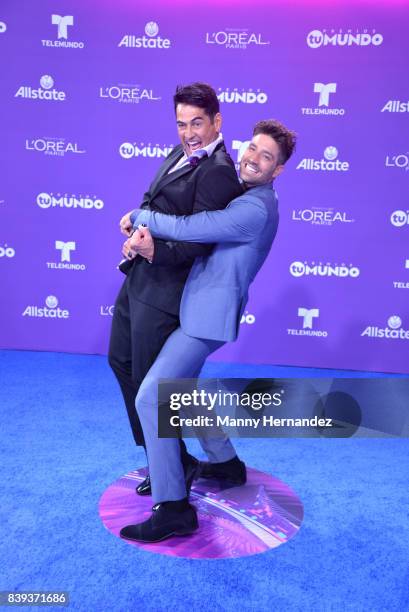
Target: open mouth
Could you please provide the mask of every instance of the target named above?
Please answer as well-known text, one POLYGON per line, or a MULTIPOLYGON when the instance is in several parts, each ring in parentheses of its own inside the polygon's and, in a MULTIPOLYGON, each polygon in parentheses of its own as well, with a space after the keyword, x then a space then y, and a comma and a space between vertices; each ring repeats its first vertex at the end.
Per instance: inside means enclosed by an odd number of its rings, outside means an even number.
POLYGON ((247 163, 245 163, 245 168, 248 172, 253 174, 257 174, 259 170, 258 169, 257 167, 251 164, 247 163))
POLYGON ((201 141, 193 141, 187 143, 187 147, 192 151, 199 149, 200 149, 201 145, 201 141))

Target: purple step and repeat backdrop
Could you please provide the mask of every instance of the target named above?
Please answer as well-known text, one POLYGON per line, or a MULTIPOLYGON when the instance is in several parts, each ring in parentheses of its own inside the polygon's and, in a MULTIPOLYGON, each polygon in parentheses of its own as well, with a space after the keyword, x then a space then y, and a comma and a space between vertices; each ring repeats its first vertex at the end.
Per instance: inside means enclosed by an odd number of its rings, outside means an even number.
POLYGON ((202 80, 212 83, 220 98, 224 121, 223 134, 232 156, 237 163, 256 120, 275 116, 299 133, 298 150, 277 182, 281 214, 279 233, 272 252, 252 288, 238 341, 219 350, 214 359, 228 361, 287 364, 409 373, 409 164, 408 103, 409 2, 300 1, 291 3, 256 0, 249 4, 222 0, 215 2, 109 0, 28 2, 5 0, 0 7, 1 101, 0 263, 1 281, 1 348, 97 353, 106 353, 114 300, 123 277, 117 269, 122 239, 117 227, 121 215, 139 205, 143 193, 160 164, 177 141, 172 99, 176 84, 202 80))

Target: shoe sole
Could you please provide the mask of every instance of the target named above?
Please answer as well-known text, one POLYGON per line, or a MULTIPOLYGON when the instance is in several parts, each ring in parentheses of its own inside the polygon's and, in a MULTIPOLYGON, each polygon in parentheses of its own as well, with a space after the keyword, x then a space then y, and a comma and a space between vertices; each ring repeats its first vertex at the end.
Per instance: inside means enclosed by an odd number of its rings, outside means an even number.
POLYGON ((188 529, 179 530, 166 535, 161 538, 153 540, 146 540, 130 538, 125 537, 120 534, 121 539, 124 539, 130 541, 145 543, 157 543, 165 540, 172 537, 180 537, 190 535, 194 533, 200 527, 196 525, 196 527, 188 529))

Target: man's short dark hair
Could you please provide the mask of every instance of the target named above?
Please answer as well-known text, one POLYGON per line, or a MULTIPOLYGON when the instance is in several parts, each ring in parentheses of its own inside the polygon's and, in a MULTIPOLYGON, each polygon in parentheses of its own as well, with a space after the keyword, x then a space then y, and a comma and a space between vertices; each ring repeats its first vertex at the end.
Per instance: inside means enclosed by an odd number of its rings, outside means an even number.
POLYGON ((175 95, 174 96, 174 104, 175 112, 178 104, 186 104, 198 107, 204 110, 213 122, 213 120, 216 114, 220 112, 220 105, 215 91, 210 85, 200 82, 196 82, 189 85, 183 86, 177 86, 175 95))
POLYGON ((271 119, 267 120, 260 120, 255 126, 253 132, 253 136, 260 134, 264 134, 268 135, 276 141, 279 147, 280 153, 279 160, 279 164, 285 164, 287 160, 291 157, 296 145, 296 136, 295 132, 288 130, 281 122, 271 119))

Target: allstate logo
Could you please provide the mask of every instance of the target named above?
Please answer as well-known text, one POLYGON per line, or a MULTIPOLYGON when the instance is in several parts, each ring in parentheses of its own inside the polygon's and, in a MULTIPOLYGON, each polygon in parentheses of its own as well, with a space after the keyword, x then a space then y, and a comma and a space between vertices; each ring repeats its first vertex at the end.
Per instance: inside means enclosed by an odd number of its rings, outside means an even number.
POLYGON ((400 317, 396 315, 389 317, 388 321, 388 325, 391 329, 395 329, 395 330, 400 328, 402 324, 402 321, 400 317))
POLYGON ((119 150, 121 157, 125 159, 129 159, 133 157, 135 154, 135 149, 132 143, 126 142, 122 144, 121 143, 119 150))
POLYGON ((60 91, 54 88, 54 79, 49 75, 43 75, 40 79, 40 87, 36 88, 32 88, 31 86, 24 85, 20 86, 15 94, 15 97, 20 98, 36 100, 55 101, 65 101, 66 97, 66 93, 64 91, 60 91))
POLYGON ((145 28, 145 32, 148 36, 152 37, 156 36, 159 32, 159 27, 157 23, 153 21, 151 21, 146 24, 145 28))
POLYGON ((54 82, 53 78, 49 75, 43 75, 40 80, 40 86, 47 90, 52 88, 54 86, 54 82))
POLYGON ((56 296, 53 296, 51 295, 47 297, 45 301, 48 308, 52 309, 57 307, 58 305, 58 300, 56 296))
POLYGON ((300 277, 304 275, 305 271, 305 266, 302 262, 296 261, 297 262, 293 262, 290 266, 290 270, 291 274, 295 277, 300 277))
POLYGON ((324 152, 324 156, 327 160, 331 161, 335 160, 338 156, 338 151, 336 147, 332 146, 329 146, 325 148, 324 152))
POLYGON ((409 223, 409 212, 406 212, 402 210, 395 210, 391 215, 390 220, 392 224, 396 227, 402 227, 407 224, 409 223))
POLYGON ((309 47, 314 48, 318 48, 322 45, 323 41, 323 34, 320 30, 315 30, 310 32, 307 36, 307 42, 309 47))
POLYGON ((394 315, 388 318, 387 323, 388 327, 382 327, 370 325, 366 327, 364 331, 361 334, 362 337, 366 336, 371 338, 392 339, 404 339, 409 340, 409 330, 406 330, 400 326, 402 326, 402 321, 400 317, 396 315, 394 315))
POLYGON ((323 152, 323 156, 321 159, 309 158, 303 158, 296 167, 297 170, 318 171, 328 171, 345 172, 349 170, 349 162, 338 160, 338 149, 334 146, 327 146, 323 152))
POLYGON ((158 35, 159 31, 159 27, 157 23, 152 21, 146 23, 143 37, 132 34, 127 34, 123 36, 118 45, 119 47, 138 48, 150 48, 169 49, 171 45, 170 39, 164 38, 158 35))
POLYGON ((50 195, 46 193, 43 192, 38 195, 36 200, 38 205, 42 208, 46 209, 50 207, 52 203, 52 199, 50 195))

